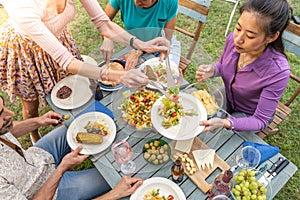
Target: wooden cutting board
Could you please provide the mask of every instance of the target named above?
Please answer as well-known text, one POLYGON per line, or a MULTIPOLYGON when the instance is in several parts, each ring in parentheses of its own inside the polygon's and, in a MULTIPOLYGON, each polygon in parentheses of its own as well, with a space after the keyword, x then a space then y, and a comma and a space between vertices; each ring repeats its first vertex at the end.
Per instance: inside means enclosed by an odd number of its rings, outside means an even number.
MULTIPOLYGON (((184 164, 183 163, 184 167, 185 173, 198 187, 202 192, 207 193, 212 186, 212 183, 208 183, 206 180, 210 175, 211 174, 217 169, 221 170, 223 172, 226 170, 230 169, 230 166, 215 153, 214 160, 214 164, 212 168, 208 169, 206 166, 204 170, 198 168, 198 165, 197 167, 197 171, 193 174, 191 175, 186 168, 184 164)), ((196 162, 193 156, 192 151, 196 150, 205 149, 210 149, 204 142, 199 139, 199 138, 195 137, 192 145, 191 150, 188 155, 189 158, 193 160, 196 165, 196 162)), ((173 155, 176 155, 177 152, 184 154, 184 152, 179 151, 175 149, 176 140, 175 142, 174 140, 170 145, 172 154, 172 159, 174 159, 173 155)))

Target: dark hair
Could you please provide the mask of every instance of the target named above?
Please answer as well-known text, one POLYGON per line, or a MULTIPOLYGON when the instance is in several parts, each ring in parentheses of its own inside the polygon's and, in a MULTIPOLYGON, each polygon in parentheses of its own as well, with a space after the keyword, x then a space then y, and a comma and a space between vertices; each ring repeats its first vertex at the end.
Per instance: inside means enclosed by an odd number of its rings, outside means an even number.
POLYGON ((282 39, 282 34, 286 27, 288 26, 290 18, 290 8, 288 3, 287 0, 248 0, 247 2, 240 7, 240 13, 241 15, 243 11, 255 12, 256 13, 266 21, 262 23, 262 26, 266 37, 273 36, 279 31, 280 33, 279 37, 274 41, 273 42, 268 44, 269 45, 270 45, 278 51, 284 54, 285 55, 284 51, 284 47, 282 39))

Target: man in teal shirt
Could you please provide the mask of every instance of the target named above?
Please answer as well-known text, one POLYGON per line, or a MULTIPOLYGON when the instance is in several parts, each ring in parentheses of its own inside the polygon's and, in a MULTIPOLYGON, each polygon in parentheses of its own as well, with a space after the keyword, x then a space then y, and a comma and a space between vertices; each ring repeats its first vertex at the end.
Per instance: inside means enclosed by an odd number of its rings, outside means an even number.
MULTIPOLYGON (((110 0, 106 7, 105 11, 108 17, 112 20, 119 10, 121 13, 121 18, 127 31, 134 35, 138 38, 144 41, 147 41, 161 35, 161 30, 165 28, 166 38, 171 41, 171 48, 170 57, 178 66, 180 58, 180 44, 173 35, 174 27, 175 29, 177 11, 178 9, 178 0, 110 0)), ((142 55, 142 51, 137 51, 133 50, 125 56, 126 60, 126 69, 134 68, 136 66, 139 56, 142 55)), ((101 47, 101 51, 105 51, 108 53, 112 54, 114 49, 113 42, 105 38, 102 46, 101 47)))

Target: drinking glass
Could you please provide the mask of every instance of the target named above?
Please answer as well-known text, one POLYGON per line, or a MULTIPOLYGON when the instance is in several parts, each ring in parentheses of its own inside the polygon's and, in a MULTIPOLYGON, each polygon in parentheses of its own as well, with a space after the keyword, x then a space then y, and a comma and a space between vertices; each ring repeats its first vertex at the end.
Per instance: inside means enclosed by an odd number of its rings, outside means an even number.
POLYGON ((261 157, 259 150, 254 147, 250 146, 247 146, 243 147, 240 153, 236 157, 236 162, 238 166, 244 169, 251 169, 255 168, 259 165, 261 157))
POLYGON ((136 168, 136 164, 131 160, 132 156, 132 150, 130 146, 127 142, 123 140, 119 140, 119 141, 114 142, 111 149, 114 157, 117 162, 121 164, 121 171, 125 174, 130 174, 134 172, 136 168))

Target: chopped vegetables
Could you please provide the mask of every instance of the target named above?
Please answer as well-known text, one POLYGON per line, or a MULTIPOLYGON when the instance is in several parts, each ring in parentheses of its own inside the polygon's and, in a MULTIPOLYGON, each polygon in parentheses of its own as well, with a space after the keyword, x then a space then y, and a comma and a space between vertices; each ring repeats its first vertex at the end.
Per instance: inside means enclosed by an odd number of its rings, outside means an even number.
POLYGON ((165 195, 161 196, 159 195, 160 189, 153 189, 146 194, 144 196, 143 200, 174 200, 174 197, 172 195, 168 195, 168 197, 163 196, 165 195))
POLYGON ((121 111, 123 119, 129 124, 134 127, 135 127, 140 130, 142 129, 151 128, 152 126, 150 115, 151 109, 156 100, 160 97, 160 94, 149 90, 141 90, 137 92, 132 94, 131 94, 127 97, 124 100, 119 108, 121 111))
POLYGON ((184 113, 183 110, 182 105, 178 102, 176 102, 176 103, 167 98, 163 98, 162 101, 163 106, 159 112, 160 115, 163 116, 162 126, 165 128, 170 128, 168 127, 174 126, 179 124, 179 121, 184 113))

